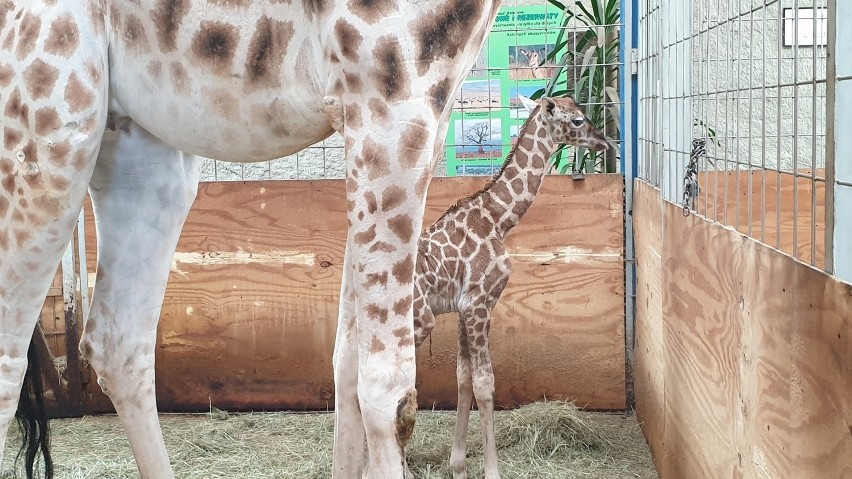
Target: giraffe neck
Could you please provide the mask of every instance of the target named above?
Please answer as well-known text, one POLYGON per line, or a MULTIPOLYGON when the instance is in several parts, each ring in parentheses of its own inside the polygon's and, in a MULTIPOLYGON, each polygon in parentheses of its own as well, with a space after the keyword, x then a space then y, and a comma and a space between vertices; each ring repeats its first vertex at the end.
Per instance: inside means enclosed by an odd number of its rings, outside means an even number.
POLYGON ((508 156, 503 166, 482 192, 485 207, 489 210, 499 232, 503 237, 515 226, 516 226, 532 204, 539 191, 546 169, 547 162, 556 149, 539 114, 538 107, 531 114, 520 130, 517 142, 508 156))

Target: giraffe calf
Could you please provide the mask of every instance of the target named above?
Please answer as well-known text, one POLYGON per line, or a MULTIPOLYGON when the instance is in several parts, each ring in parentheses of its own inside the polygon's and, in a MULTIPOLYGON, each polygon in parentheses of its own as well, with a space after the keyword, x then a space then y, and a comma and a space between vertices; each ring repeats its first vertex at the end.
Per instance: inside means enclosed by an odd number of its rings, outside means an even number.
MULTIPOLYGON (((420 235, 414 285, 414 324, 415 346, 419 346, 431 333, 437 315, 454 312, 459 314, 457 370, 458 396, 456 432, 451 458, 455 479, 466 479, 465 450, 471 404, 475 396, 482 422, 486 479, 499 479, 493 423, 495 385, 488 344, 491 314, 507 283, 511 272, 511 261, 503 240, 531 206, 540 188, 550 157, 560 143, 604 151, 608 145, 602 133, 595 128, 572 98, 542 98, 538 102, 519 96, 530 115, 520 130, 517 141, 498 173, 477 193, 461 199, 420 235)), ((324 97, 323 110, 331 126, 342 133, 345 116, 341 102, 333 97, 324 97)))
POLYGON ((563 143, 602 151, 609 147, 603 136, 591 123, 572 98, 542 98, 538 103, 521 96, 522 103, 531 113, 521 129, 516 143, 499 172, 478 192, 460 200, 424 231, 419 239, 415 279, 414 312, 415 345, 419 346, 431 334, 437 314, 458 312, 459 324, 457 368, 458 398, 456 432, 451 461, 455 479, 466 478, 465 448, 471 402, 475 396, 482 422, 485 474, 486 479, 499 478, 493 423, 495 385, 488 344, 491 314, 507 283, 511 272, 510 256, 504 244, 505 237, 520 220, 535 199, 546 171, 547 163, 559 143, 563 143))

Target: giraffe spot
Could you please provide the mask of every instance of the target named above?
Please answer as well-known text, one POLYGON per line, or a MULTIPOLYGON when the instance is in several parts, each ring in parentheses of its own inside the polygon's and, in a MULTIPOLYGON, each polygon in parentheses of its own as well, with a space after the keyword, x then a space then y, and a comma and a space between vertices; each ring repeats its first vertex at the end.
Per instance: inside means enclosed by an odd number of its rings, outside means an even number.
POLYGON ((368 137, 363 141, 362 158, 363 164, 367 171, 368 179, 373 180, 386 176, 390 173, 390 163, 389 154, 387 148, 368 137))
POLYGON ((364 193, 364 199, 366 200, 368 211, 371 215, 372 214, 376 213, 377 209, 377 201, 376 197, 374 193, 370 191, 364 193))
POLYGON ((338 79, 335 82, 333 89, 333 93, 338 96, 342 95, 344 92, 344 86, 342 80, 338 79))
POLYGON ((28 12, 21 21, 20 24, 16 54, 18 60, 22 60, 30 54, 35 49, 41 29, 41 18, 28 12))
POLYGON ((449 231, 449 242, 454 245, 461 245, 467 235, 464 229, 456 227, 449 231))
POLYGON ((21 91, 16 87, 6 102, 6 108, 3 112, 7 119, 18 120, 26 127, 30 127, 30 107, 21 100, 21 91))
POLYGON ((44 50, 48 53, 67 58, 75 51, 79 45, 79 31, 75 19, 70 15, 64 15, 53 21, 48 36, 45 43, 44 50))
POLYGON ((50 184, 53 189, 58 191, 62 191, 67 190, 70 185, 70 181, 63 177, 53 175, 50 179, 50 184))
POLYGON ((231 64, 234 57, 239 37, 237 28, 229 24, 222 22, 205 20, 200 23, 200 28, 195 34, 192 41, 191 50, 196 60, 210 68, 217 76, 228 76, 231 72, 231 64))
POLYGON ((371 242, 375 239, 376 235, 376 226, 374 223, 368 230, 354 234, 354 240, 356 244, 363 245, 367 244, 371 242))
POLYGON ((413 235, 413 223, 410 217, 406 214, 400 214, 388 220, 388 226, 391 231, 405 243, 409 243, 413 235))
POLYGON ((484 9, 484 0, 450 0, 440 10, 454 13, 450 15, 432 15, 419 17, 409 25, 409 31, 413 32, 417 45, 416 61, 418 75, 424 76, 434 61, 442 57, 453 58, 459 55, 464 47, 469 44, 474 25, 479 19, 479 15, 484 9))
POLYGON ((436 116, 442 114, 448 102, 451 91, 452 85, 449 78, 445 78, 434 85, 428 90, 427 95, 430 105, 436 116))
POLYGON ((370 353, 378 353, 385 350, 385 346, 381 340, 376 336, 374 335, 372 339, 370 351, 372 352, 370 353))
POLYGON ((347 128, 360 129, 363 125, 361 110, 361 106, 356 103, 352 103, 354 104, 347 105, 345 109, 345 127, 347 128))
POLYGON ((14 43, 15 37, 15 30, 11 29, 8 33, 6 37, 3 42, 2 48, 6 51, 10 51, 11 50, 14 43))
POLYGON ((360 75, 356 73, 344 72, 344 77, 346 84, 348 92, 357 94, 363 92, 363 83, 360 75))
POLYGON ((382 194, 382 211, 390 211, 401 205, 405 200, 407 195, 404 189, 398 186, 388 186, 382 194))
POLYGON ((425 120, 421 119, 417 119, 410 122, 403 131, 401 138, 400 153, 399 153, 401 165, 405 168, 410 169, 418 165, 418 162, 423 155, 425 147, 430 135, 430 131, 425 120))
POLYGON ((506 184, 502 181, 498 181, 491 186, 490 191, 493 194, 504 204, 509 204, 512 200, 512 196, 506 184))
POLYGON ((238 100, 226 90, 222 89, 204 89, 204 95, 209 105, 212 112, 220 117, 228 119, 237 117, 239 110, 238 100))
POLYGON ((248 48, 248 58, 245 65, 247 82, 249 86, 259 88, 275 88, 280 87, 280 79, 281 69, 287 49, 295 31, 293 22, 276 20, 264 16, 258 20, 248 48))
POLYGON ((395 36, 385 35, 377 40, 373 51, 373 55, 376 65, 371 74, 378 90, 387 101, 397 101, 405 99, 410 95, 409 78, 406 70, 402 47, 399 39, 395 36))
POLYGON ((87 72, 94 86, 98 86, 101 84, 102 74, 101 68, 93 62, 87 62, 86 66, 87 72))
POLYGON ((400 285, 406 285, 412 283, 414 270, 414 260, 412 255, 409 255, 408 257, 394 264, 391 271, 392 274, 396 280, 400 285))
POLYGON ((346 58, 354 62, 359 60, 358 50, 364 38, 353 25, 342 19, 338 19, 334 28, 335 36, 339 46, 341 54, 346 58))
POLYGON ((0 217, 5 217, 8 211, 9 207, 10 204, 8 199, 4 196, 0 196, 0 217))
POLYGON ((80 171, 84 169, 88 164, 91 156, 87 151, 83 150, 79 150, 74 154, 73 166, 76 171, 80 171))
POLYGON ((542 179, 540 175, 535 174, 532 172, 527 172, 527 183, 529 191, 537 193, 540 187, 542 179))
POLYGON ((385 271, 381 273, 371 273, 367 274, 367 280, 364 284, 364 288, 369 288, 376 285, 386 286, 388 279, 388 273, 389 272, 385 271))
POLYGON ((524 183, 522 179, 520 178, 514 178, 511 182, 512 191, 513 191, 515 195, 519 195, 523 192, 524 188, 524 183))
POLYGON ((542 126, 543 127, 539 127, 536 131, 536 136, 538 136, 540 138, 546 138, 548 135, 546 129, 542 126))
POLYGON ((397 301, 393 304, 393 312, 400 316, 405 316, 412 306, 413 296, 409 295, 404 298, 397 301))
POLYGON ((375 304, 371 304, 367 306, 367 315, 371 320, 378 321, 383 324, 387 322, 388 316, 388 311, 386 308, 382 308, 375 304))
POLYGON ((346 180, 346 191, 351 194, 357 192, 358 190, 358 183, 354 178, 350 177, 349 176, 346 180))
POLYGON ((331 0, 303 0, 303 7, 305 11, 308 15, 308 19, 311 20, 316 16, 319 16, 323 14, 327 8, 331 0))
POLYGON ((0 230, 0 249, 7 251, 10 249, 9 238, 8 232, 5 228, 2 230, 0 230))
POLYGON ((486 339, 484 335, 480 335, 476 337, 475 344, 480 347, 481 347, 485 346, 486 342, 486 339))
POLYGON ((384 253, 392 253, 396 251, 396 247, 385 242, 379 241, 373 244, 369 250, 369 253, 383 252, 384 253))
POLYGON ((147 66, 146 69, 148 73, 153 79, 158 80, 160 79, 162 72, 162 63, 159 61, 150 61, 147 66))
POLYGON ((21 142, 23 134, 21 131, 8 127, 4 127, 4 148, 7 150, 11 150, 15 147, 21 142))
POLYGON ((52 145, 48 147, 48 158, 51 163, 58 166, 64 166, 67 164, 70 154, 71 148, 70 141, 66 140, 60 143, 52 145))
POLYGON ((29 242, 33 237, 33 233, 29 230, 19 229, 15 229, 14 233, 15 240, 19 248, 25 246, 27 242, 29 242))
POLYGON ((186 68, 179 62, 175 61, 170 64, 170 71, 172 82, 175 92, 180 93, 188 93, 189 89, 188 74, 186 68))
POLYGON ((80 80, 76 73, 71 72, 65 90, 64 98, 69 107, 69 113, 76 113, 82 111, 91 106, 94 102, 94 93, 86 87, 80 80))
POLYGON ((11 81, 15 74, 15 71, 11 65, 7 64, 2 64, 4 65, 0 65, 0 86, 8 86, 11 82, 11 81))
POLYGON ((372 116, 373 121, 387 121, 390 117, 391 113, 385 103, 375 98, 371 98, 368 102, 368 106, 372 116))
POLYGON ((57 68, 46 63, 40 59, 35 59, 24 72, 24 78, 27 89, 32 99, 38 99, 49 96, 58 78, 59 72, 57 68))
POLYGON ((396 0, 349 0, 349 10, 369 24, 374 24, 383 18, 387 17, 398 11, 398 6, 396 0))
POLYGON ((48 215, 53 216, 60 212, 62 206, 62 202, 57 198, 51 195, 43 195, 35 198, 33 202, 36 207, 48 215))
POLYGON ((155 26, 160 49, 164 53, 176 50, 178 30, 184 18, 190 11, 190 0, 160 0, 157 5, 156 9, 151 12, 151 17, 155 26))
POLYGON ((138 16, 131 14, 126 18, 123 37, 127 44, 130 48, 139 52, 146 53, 150 51, 147 35, 144 26, 138 16))
POLYGON ((0 31, 4 28, 6 24, 6 18, 9 13, 15 8, 15 4, 10 0, 6 0, 4 1, 0 1, 0 31))
POLYGON ((43 107, 35 112, 35 132, 39 135, 47 135, 56 131, 61 127, 61 122, 57 110, 53 107, 43 107))

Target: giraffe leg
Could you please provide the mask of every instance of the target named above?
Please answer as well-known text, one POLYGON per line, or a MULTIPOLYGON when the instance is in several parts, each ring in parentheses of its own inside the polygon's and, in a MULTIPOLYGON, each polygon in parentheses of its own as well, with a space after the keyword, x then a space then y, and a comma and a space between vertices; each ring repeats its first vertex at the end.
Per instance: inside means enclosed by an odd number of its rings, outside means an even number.
MULTIPOLYGON (((335 345, 338 356, 335 381, 345 385, 357 384, 358 403, 364 426, 369 455, 365 476, 369 478, 404 478, 406 468, 404 448, 413 430, 416 408, 414 339, 413 334, 413 283, 418 239, 423 219, 426 189, 431 172, 437 124, 433 110, 420 100, 386 103, 387 114, 380 118, 360 114, 363 95, 343 96, 347 169, 347 187, 349 230, 346 254, 351 254, 350 276, 344 276, 345 288, 354 292, 355 318, 355 335, 338 334, 337 341, 348 341, 356 344, 335 345), (355 359, 353 348, 357 348, 357 367, 350 365, 343 367, 343 354, 355 359), (351 120, 357 111, 358 121, 351 120)), ((357 449, 357 437, 336 429, 334 455, 338 456, 357 449)), ((353 424, 353 410, 343 410, 338 424, 353 424)), ((355 471, 335 469, 336 477, 350 477, 355 471)))
POLYGON ((470 413, 473 397, 471 354, 466 325, 470 319, 472 313, 469 309, 459 313, 458 351, 457 356, 457 374, 458 394, 457 415, 455 437, 451 453, 450 463, 454 479, 466 479, 466 444, 470 413))
POLYGON ((0 462, 3 456, 7 433, 18 404, 22 382, 27 365, 27 350, 47 292, 76 223, 96 158, 106 117, 107 86, 106 75, 106 43, 85 21, 76 27, 80 37, 89 39, 74 46, 68 46, 67 57, 42 55, 42 50, 49 28, 32 28, 41 22, 48 25, 58 16, 75 9, 84 11, 88 3, 70 0, 53 7, 27 2, 12 2, 12 12, 2 13, 8 19, 0 30, 0 35, 6 40, 0 50, 0 106, 3 140, 0 144, 0 462), (74 78, 74 89, 67 87, 69 78, 74 78), (26 27, 28 35, 21 34, 26 27))
POLYGON ((343 276, 341 284, 340 302, 333 363, 335 379, 335 449, 333 455, 333 477, 361 477, 366 463, 366 439, 364 425, 358 401, 357 386, 358 353, 357 342, 355 299, 352 283, 352 275, 354 271, 351 249, 347 247, 344 256, 343 276))
POLYGON ((490 315, 493 305, 487 307, 479 305, 474 316, 475 322, 467 327, 471 366, 473 390, 480 415, 484 456, 485 479, 499 479, 497 456, 493 420, 495 384, 488 343, 488 332, 490 328, 490 315))
POLYGON ((164 479, 174 477, 165 447, 157 415, 154 374, 154 358, 157 327, 171 263, 178 238, 188 211, 196 195, 200 164, 196 157, 186 156, 159 141, 133 122, 126 131, 106 135, 90 187, 97 224, 98 269, 89 317, 85 324, 80 350, 98 375, 98 383, 111 400, 127 435, 142 478, 164 479))

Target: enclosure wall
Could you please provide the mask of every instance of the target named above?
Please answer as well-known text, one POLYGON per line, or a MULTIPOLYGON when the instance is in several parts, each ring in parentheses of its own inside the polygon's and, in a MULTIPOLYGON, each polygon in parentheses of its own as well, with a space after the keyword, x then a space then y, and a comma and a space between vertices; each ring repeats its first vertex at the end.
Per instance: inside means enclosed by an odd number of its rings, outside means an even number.
POLYGON ((633 212, 636 231, 637 275, 637 316, 634 367, 637 414, 653 451, 661 478, 718 478, 722 477, 825 478, 852 477, 852 286, 742 234, 697 215, 683 216, 679 206, 662 200, 660 191, 642 180, 636 180, 633 212))
MULTIPOLYGON (((325 409, 333 407, 332 359, 346 226, 345 184, 340 180, 203 183, 183 231, 173 263, 160 324, 156 366, 158 402, 162 410, 207 410, 210 405, 226 409, 325 409)), ((619 175, 594 175, 581 182, 562 176, 548 177, 534 205, 507 241, 515 269, 494 314, 491 341, 498 406, 512 406, 542 399, 567 398, 594 409, 625 409, 623 214, 623 177, 619 175)), ((422 406, 455 407, 456 398, 457 317, 446 314, 418 352, 418 397, 422 406)), ((482 178, 438 178, 429 187, 426 221, 431 223, 458 198, 482 188, 482 178)), ((88 382, 88 412, 107 411, 112 408, 94 381, 88 382)), ((96 247, 91 212, 87 205, 87 242, 89 271, 96 271, 96 247)))

